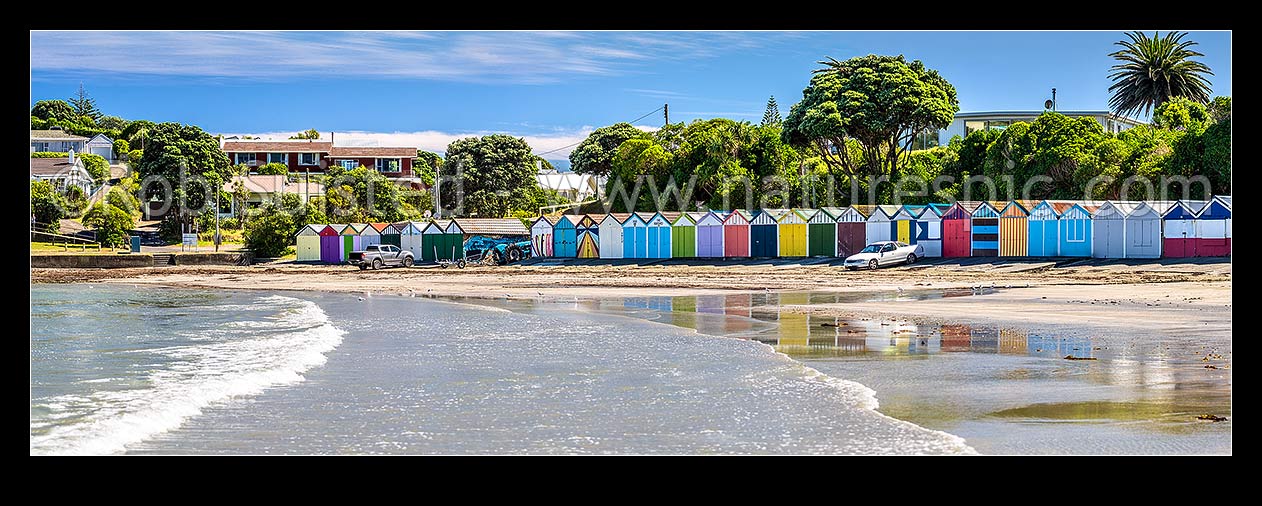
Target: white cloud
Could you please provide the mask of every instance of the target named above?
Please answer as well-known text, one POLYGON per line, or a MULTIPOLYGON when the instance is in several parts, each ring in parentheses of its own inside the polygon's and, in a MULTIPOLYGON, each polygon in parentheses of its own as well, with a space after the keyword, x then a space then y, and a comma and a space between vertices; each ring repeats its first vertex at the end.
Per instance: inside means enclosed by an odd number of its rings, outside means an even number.
POLYGON ((635 32, 342 32, 76 31, 31 31, 30 64, 33 76, 74 74, 105 75, 117 78, 190 77, 285 81, 300 79, 360 76, 529 84, 558 82, 567 77, 624 74, 652 61, 710 57, 722 51, 737 50, 778 38, 774 34, 729 32, 665 33, 635 32))

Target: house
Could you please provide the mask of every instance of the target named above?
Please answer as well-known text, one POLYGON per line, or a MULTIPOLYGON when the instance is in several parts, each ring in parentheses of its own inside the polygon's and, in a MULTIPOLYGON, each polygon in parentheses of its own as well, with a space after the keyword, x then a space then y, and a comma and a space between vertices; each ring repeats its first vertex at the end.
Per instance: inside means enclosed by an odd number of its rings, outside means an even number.
POLYGON ((536 176, 539 187, 556 191, 560 195, 573 202, 585 201, 591 198, 598 198, 602 194, 605 181, 605 177, 599 177, 589 174, 579 174, 571 172, 562 173, 554 170, 538 172, 536 176))
POLYGON ((72 150, 80 153, 85 152, 85 148, 88 138, 71 134, 58 127, 47 130, 31 130, 31 152, 60 152, 65 153, 72 150))
POLYGON ((84 167, 83 163, 71 150, 65 158, 30 158, 31 168, 30 174, 32 181, 50 181, 54 187, 62 191, 71 186, 76 186, 82 189, 85 195, 91 194, 92 186, 92 178, 84 167))
POLYGON ((116 159, 113 152, 113 144, 114 140, 103 134, 97 134, 88 140, 85 145, 85 152, 100 156, 108 161, 112 161, 116 159))
MULTIPOLYGON (((223 192, 234 193, 239 180, 249 194, 245 201, 246 207, 258 207, 266 202, 275 201, 279 202, 282 195, 287 193, 298 194, 304 203, 311 197, 324 195, 324 187, 319 183, 309 182, 289 182, 287 177, 282 175, 249 175, 245 176, 236 176, 223 184, 223 192)), ((236 214, 236 199, 233 200, 229 209, 221 209, 221 215, 231 215, 236 214)))
POLYGON ((271 163, 280 163, 286 165, 292 173, 305 171, 323 172, 326 165, 321 163, 328 157, 332 147, 332 141, 302 140, 268 141, 248 140, 223 140, 221 146, 222 150, 227 154, 232 164, 256 167, 271 163))
MULTIPOLYGON (((1035 111, 1003 111, 963 112, 955 114, 953 122, 945 129, 939 131, 935 143, 932 134, 922 140, 926 142, 918 142, 914 149, 925 149, 940 145, 946 145, 953 136, 958 135, 965 138, 971 132, 984 129, 999 130, 1005 129, 1013 123, 1020 122, 1031 123, 1046 111, 1037 110, 1035 111)), ((1109 111, 1056 111, 1071 118, 1089 117, 1097 121, 1106 132, 1115 134, 1145 123, 1126 117, 1117 116, 1109 111)))

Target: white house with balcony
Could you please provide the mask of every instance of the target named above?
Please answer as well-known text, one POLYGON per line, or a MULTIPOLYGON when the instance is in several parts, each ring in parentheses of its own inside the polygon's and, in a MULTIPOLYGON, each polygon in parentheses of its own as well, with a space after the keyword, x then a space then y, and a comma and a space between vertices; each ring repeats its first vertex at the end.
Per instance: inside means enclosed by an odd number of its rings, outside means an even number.
MULTIPOLYGON (((917 145, 912 149, 924 149, 938 145, 946 145, 955 134, 964 137, 974 131, 983 129, 1002 130, 1017 122, 1033 123, 1045 110, 1035 111, 1008 111, 964 112, 956 114, 953 121, 946 129, 939 131, 936 140, 938 144, 933 144, 932 136, 917 139, 917 145)), ((1146 123, 1128 117, 1118 116, 1109 111, 1055 111, 1071 118, 1089 117, 1097 121, 1107 132, 1115 134, 1146 123)))
POLYGON ((570 172, 559 172, 555 170, 537 172, 536 178, 540 187, 556 191, 562 196, 574 202, 581 202, 593 197, 599 198, 603 191, 605 182, 607 178, 594 176, 590 174, 581 174, 570 172))

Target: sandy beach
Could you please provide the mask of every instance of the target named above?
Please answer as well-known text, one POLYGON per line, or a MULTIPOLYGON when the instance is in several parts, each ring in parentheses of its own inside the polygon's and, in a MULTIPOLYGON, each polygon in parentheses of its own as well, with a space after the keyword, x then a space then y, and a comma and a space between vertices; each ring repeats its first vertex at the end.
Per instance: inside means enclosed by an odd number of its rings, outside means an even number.
POLYGON ((494 298, 525 297, 543 299, 698 295, 770 291, 889 292, 928 290, 961 290, 968 294, 972 287, 985 286, 981 296, 941 298, 893 307, 880 301, 814 305, 796 309, 837 315, 886 314, 937 321, 951 320, 1044 324, 1067 323, 1108 327, 1170 331, 1211 328, 1231 333, 1231 263, 1224 261, 1158 261, 1135 263, 1087 261, 1061 268, 1050 262, 978 262, 976 258, 959 261, 937 261, 874 271, 847 271, 833 266, 781 262, 751 265, 729 263, 645 265, 536 265, 455 269, 425 268, 361 271, 353 267, 289 265, 238 267, 177 267, 98 270, 76 269, 31 269, 32 282, 100 282, 183 287, 388 293, 494 298))
POLYGON ((707 334, 756 340, 831 377, 853 380, 874 389, 883 414, 962 437, 979 452, 1000 454, 1093 453, 1231 453, 1231 423, 1200 422, 1202 413, 1231 417, 1231 263, 1215 259, 1123 263, 1115 261, 1041 262, 990 262, 966 259, 924 261, 913 266, 853 272, 827 265, 778 261, 749 265, 730 262, 596 265, 559 261, 506 267, 424 268, 361 271, 353 267, 280 264, 245 267, 175 267, 109 270, 31 269, 32 283, 95 283, 116 287, 166 287, 293 292, 300 297, 357 293, 378 301, 424 298, 474 298, 481 305, 531 311, 597 312, 632 315, 707 334), (1064 360, 1064 355, 1089 356, 1091 361, 1064 360))

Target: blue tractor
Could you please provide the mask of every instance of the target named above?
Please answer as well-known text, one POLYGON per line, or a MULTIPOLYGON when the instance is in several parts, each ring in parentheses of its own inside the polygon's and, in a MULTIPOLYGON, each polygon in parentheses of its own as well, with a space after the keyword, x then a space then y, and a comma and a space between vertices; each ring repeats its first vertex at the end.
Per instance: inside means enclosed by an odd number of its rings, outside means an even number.
POLYGON ((483 265, 504 265, 520 261, 531 256, 531 243, 528 237, 516 236, 497 237, 481 236, 472 236, 464 243, 465 261, 471 263, 479 263, 483 265))

